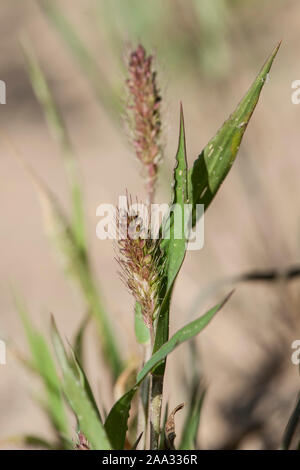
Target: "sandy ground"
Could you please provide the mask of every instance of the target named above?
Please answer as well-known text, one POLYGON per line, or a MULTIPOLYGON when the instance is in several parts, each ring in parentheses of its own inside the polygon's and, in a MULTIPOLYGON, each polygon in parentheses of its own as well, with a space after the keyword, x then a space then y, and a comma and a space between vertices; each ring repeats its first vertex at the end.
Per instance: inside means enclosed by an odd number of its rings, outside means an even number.
MULTIPOLYGON (((248 41, 248 56, 242 53, 229 30, 232 71, 228 79, 219 84, 200 81, 197 76, 173 75, 168 69, 167 58, 162 66, 166 87, 166 165, 172 167, 177 144, 178 100, 184 103, 189 158, 191 162, 235 106, 267 56, 279 39, 284 41, 259 105, 246 133, 237 162, 205 218, 205 248, 194 254, 189 253, 177 283, 173 302, 171 331, 175 331, 191 316, 199 314, 219 300, 232 286, 209 289, 215 281, 250 269, 274 267, 281 269, 299 260, 299 174, 299 129, 300 107, 291 103, 291 82, 300 78, 297 48, 299 41, 299 4, 295 1, 279 2, 271 1, 258 21, 251 9, 249 30, 240 30, 243 49, 248 41)), ((134 342, 132 315, 132 301, 119 280, 111 242, 96 239, 96 208, 102 202, 115 203, 119 194, 128 188, 132 194, 143 194, 138 168, 122 135, 96 101, 86 81, 63 46, 60 39, 44 19, 33 1, 0 3, 0 78, 7 83, 7 104, 0 107, 0 132, 11 139, 22 156, 49 185, 67 208, 68 198, 60 153, 48 130, 27 78, 18 42, 19 32, 29 32, 69 128, 82 172, 90 248, 101 288, 125 356, 139 354, 134 342)), ((201 352, 201 362, 209 389, 205 403, 201 428, 201 445, 207 448, 230 446, 245 430, 245 436, 238 445, 243 448, 277 447, 299 388, 298 370, 290 361, 292 340, 300 338, 299 305, 299 280, 288 284, 239 286, 226 308, 203 334, 197 343, 201 352), (247 429, 250 421, 253 429, 247 429)), ((40 208, 33 188, 24 170, 11 155, 4 140, 0 137, 0 214, 1 253, 0 274, 0 337, 10 345, 6 366, 0 366, 0 439, 24 433, 51 435, 48 423, 31 396, 38 393, 38 383, 15 358, 14 350, 28 352, 23 332, 12 301, 10 283, 17 287, 26 300, 33 320, 42 331, 48 332, 50 313, 54 314, 63 334, 71 339, 86 308, 75 287, 65 280, 43 230, 40 208)), ((189 348, 183 346, 169 361, 167 394, 171 408, 186 399, 182 379, 189 348)), ((86 344, 91 381, 98 391, 99 382, 108 407, 111 403, 104 363, 96 351, 94 327, 89 325, 86 344)), ((94 38, 85 30, 84 2, 77 1, 74 15, 83 18, 83 30, 90 42, 94 38)), ((163 183, 158 196, 159 200, 168 200, 168 191, 163 183)), ((115 74, 115 80, 121 79, 108 59, 108 73, 115 74)), ((99 55, 108 56, 106 48, 100 46, 99 55)), ((62 0, 62 5, 69 9, 70 2, 62 0)))

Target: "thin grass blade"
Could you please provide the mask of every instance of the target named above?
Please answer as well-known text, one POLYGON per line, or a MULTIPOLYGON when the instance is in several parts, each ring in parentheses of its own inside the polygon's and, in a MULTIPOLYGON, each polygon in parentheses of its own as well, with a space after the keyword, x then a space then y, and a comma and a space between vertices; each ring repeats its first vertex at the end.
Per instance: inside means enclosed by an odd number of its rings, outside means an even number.
POLYGON ((99 102, 106 110, 112 118, 114 122, 119 121, 120 111, 120 101, 117 94, 107 79, 97 60, 91 53, 76 30, 71 23, 66 17, 58 3, 53 0, 39 0, 39 4, 49 22, 59 34, 67 47, 83 72, 84 75, 89 81, 96 97, 99 102))
POLYGON ((21 45, 26 64, 29 77, 34 91, 37 98, 40 103, 45 115, 47 123, 52 135, 61 149, 63 157, 71 195, 73 216, 72 217, 72 226, 79 249, 83 251, 86 249, 86 242, 82 194, 79 182, 79 178, 76 160, 65 122, 59 109, 56 104, 41 67, 35 54, 33 47, 28 38, 22 36, 21 45))
POLYGON ((52 337, 53 343, 57 357, 59 363, 62 371, 62 387, 70 405, 73 410, 78 422, 78 428, 86 437, 91 446, 95 450, 111 450, 111 445, 101 421, 94 397, 91 398, 91 390, 83 372, 77 362, 76 366, 78 374, 74 369, 74 362, 68 357, 53 319, 52 322, 52 337), (84 383, 81 381, 84 377, 84 383))
MULTIPOLYGON (((280 46, 280 42, 265 63, 252 85, 233 113, 216 134, 209 142, 195 161, 192 169, 190 169, 188 177, 189 181, 189 198, 195 208, 197 204, 204 204, 205 211, 209 206, 216 194, 229 171, 237 155, 243 136, 258 102, 261 91, 266 81, 272 65, 280 46)), ((193 224, 196 224, 196 215, 194 211, 193 224)))
POLYGON ((58 436, 65 437, 69 436, 69 425, 66 414, 65 405, 61 391, 59 378, 56 370, 56 366, 46 341, 42 335, 33 327, 26 308, 23 302, 18 295, 14 291, 14 298, 17 310, 22 321, 31 353, 31 362, 34 370, 41 378, 44 384, 47 393, 46 408, 52 423, 58 435, 58 436))
POLYGON ((139 373, 137 379, 135 386, 119 399, 112 408, 105 423, 105 428, 113 448, 119 450, 124 448, 126 434, 128 426, 127 424, 131 406, 131 402, 135 393, 140 385, 147 375, 177 347, 184 342, 192 338, 203 330, 212 319, 218 311, 222 308, 229 298, 230 294, 223 302, 215 306, 201 317, 190 323, 175 333, 170 340, 163 345, 159 350, 155 352, 139 373), (115 433, 116 425, 118 429, 118 433, 115 433))

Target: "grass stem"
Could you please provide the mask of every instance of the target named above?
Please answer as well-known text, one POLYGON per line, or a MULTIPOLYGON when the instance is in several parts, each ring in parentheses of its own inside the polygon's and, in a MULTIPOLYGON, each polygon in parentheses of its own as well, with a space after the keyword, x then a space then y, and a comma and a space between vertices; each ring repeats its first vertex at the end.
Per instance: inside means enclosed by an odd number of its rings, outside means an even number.
POLYGON ((151 375, 151 386, 150 409, 150 450, 157 450, 159 445, 160 429, 161 413, 163 390, 163 375, 151 375))

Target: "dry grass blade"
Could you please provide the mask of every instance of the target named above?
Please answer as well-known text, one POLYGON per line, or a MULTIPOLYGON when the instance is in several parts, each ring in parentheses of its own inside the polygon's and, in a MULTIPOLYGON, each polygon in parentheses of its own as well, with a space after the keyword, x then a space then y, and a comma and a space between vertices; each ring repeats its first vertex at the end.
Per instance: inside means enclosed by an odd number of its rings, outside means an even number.
POLYGON ((167 448, 172 450, 175 449, 174 445, 174 441, 176 437, 175 426, 175 414, 184 407, 185 403, 181 403, 172 411, 167 420, 165 426, 165 430, 166 442, 167 448))
POLYGON ((123 369, 123 362, 119 352, 115 336, 106 313, 102 304, 98 289, 95 282, 89 261, 87 253, 79 249, 72 227, 64 211, 55 196, 42 180, 36 174, 31 167, 24 162, 8 138, 6 140, 12 154, 25 170, 37 192, 40 202, 44 219, 44 224, 45 230, 56 249, 66 273, 71 276, 77 281, 91 313, 94 317, 97 323, 104 357, 107 361, 111 369, 114 379, 117 378, 123 369))
POLYGON ((22 36, 21 40, 21 46, 25 60, 30 81, 35 94, 44 112, 48 126, 53 137, 57 142, 61 150, 64 162, 72 203, 72 225, 78 246, 83 250, 86 248, 85 232, 83 210, 83 204, 78 172, 77 163, 65 122, 59 109, 52 95, 51 91, 38 60, 34 52, 33 46, 27 37, 22 36))

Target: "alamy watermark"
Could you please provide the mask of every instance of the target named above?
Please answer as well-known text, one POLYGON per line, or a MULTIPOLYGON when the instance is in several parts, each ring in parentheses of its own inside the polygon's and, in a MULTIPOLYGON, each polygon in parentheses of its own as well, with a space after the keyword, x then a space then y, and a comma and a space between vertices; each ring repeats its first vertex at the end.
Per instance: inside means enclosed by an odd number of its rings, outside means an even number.
POLYGON ((291 343, 291 348, 295 350, 291 356, 291 360, 294 365, 300 365, 300 340, 294 340, 292 344, 291 343))
POLYGON ((2 80, 0 80, 0 104, 6 104, 6 83, 2 80))
POLYGON ((0 365, 5 365, 6 363, 6 343, 2 340, 0 340, 0 365))
POLYGON ((300 104, 300 80, 294 80, 291 85, 291 88, 294 90, 291 95, 291 99, 292 103, 297 105, 300 104))
POLYGON ((109 239, 118 240, 126 238, 128 236, 133 239, 138 238, 144 239, 148 238, 155 239, 170 239, 171 230, 176 244, 176 240, 185 240, 187 244, 186 250, 191 251, 203 249, 204 243, 204 204, 198 204, 194 208, 192 204, 181 205, 176 203, 170 206, 167 204, 151 204, 150 208, 146 205, 138 202, 129 204, 128 196, 120 196, 118 208, 111 204, 100 204, 97 208, 96 215, 102 219, 97 223, 96 230, 97 238, 102 240, 109 239))

